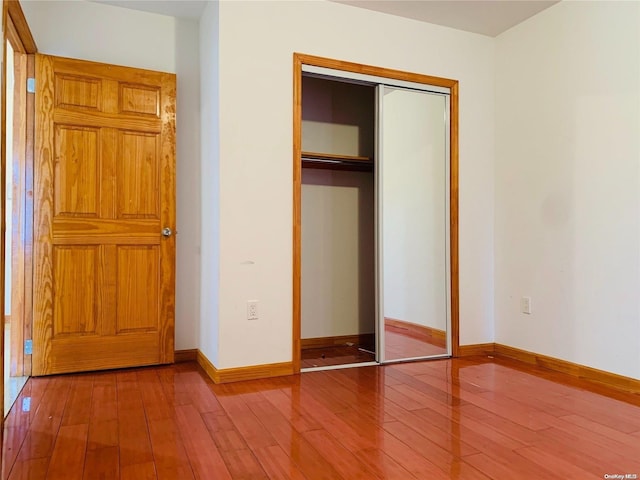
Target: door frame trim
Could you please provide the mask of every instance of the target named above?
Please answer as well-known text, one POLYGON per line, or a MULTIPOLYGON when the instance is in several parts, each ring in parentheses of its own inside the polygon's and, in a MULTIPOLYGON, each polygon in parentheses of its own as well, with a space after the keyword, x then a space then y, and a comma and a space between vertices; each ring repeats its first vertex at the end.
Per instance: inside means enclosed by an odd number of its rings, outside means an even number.
POLYGON ((292 360, 294 373, 300 373, 301 353, 301 190, 302 168, 301 164, 302 142, 302 65, 308 65, 417 83, 450 88, 450 186, 450 280, 451 302, 450 306, 451 316, 451 350, 453 358, 459 356, 459 275, 458 242, 458 127, 459 108, 458 97, 458 81, 450 79, 372 66, 299 53, 293 53, 293 60, 293 272, 292 345, 292 360))
POLYGON ((22 53, 33 54, 37 53, 37 46, 31 32, 20 4, 19 0, 4 0, 3 5, 6 10, 4 30, 5 34, 5 39, 11 39, 14 50, 22 53))

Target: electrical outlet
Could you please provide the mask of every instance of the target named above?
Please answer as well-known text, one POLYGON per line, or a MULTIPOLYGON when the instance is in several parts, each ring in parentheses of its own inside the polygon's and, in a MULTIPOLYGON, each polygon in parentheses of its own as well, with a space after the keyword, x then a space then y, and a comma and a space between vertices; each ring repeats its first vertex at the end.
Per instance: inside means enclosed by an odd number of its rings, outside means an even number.
POLYGON ((521 300, 521 312, 525 314, 530 314, 532 313, 531 304, 531 298, 529 297, 522 297, 521 300))
POLYGON ((256 300, 251 300, 247 302, 247 320, 257 320, 258 318, 258 301, 256 300))

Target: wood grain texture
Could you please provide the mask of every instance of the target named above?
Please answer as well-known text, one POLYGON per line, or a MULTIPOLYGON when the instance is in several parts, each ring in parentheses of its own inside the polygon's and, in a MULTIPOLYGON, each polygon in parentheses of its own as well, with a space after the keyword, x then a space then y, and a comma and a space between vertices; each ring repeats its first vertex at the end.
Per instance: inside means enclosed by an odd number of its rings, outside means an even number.
POLYGON ((372 333, 368 334, 363 334, 349 335, 325 337, 307 338, 300 340, 302 349, 328 347, 351 344, 372 346, 375 342, 375 334, 372 333))
POLYGON ((276 363, 224 369, 218 369, 217 373, 218 383, 226 383, 260 379, 292 375, 293 373, 292 362, 276 363))
POLYGON ((85 77, 78 75, 57 75, 55 78, 55 97, 56 107, 88 109, 100 111, 102 103, 102 83, 99 78, 85 77))
MULTIPOLYGON (((6 97, 5 88, 7 76, 6 71, 6 53, 7 49, 3 47, 2 65, 0 73, 0 179, 1 185, 6 185, 6 97)), ((0 252, 5 252, 4 238, 6 211, 6 206, 5 195, 3 194, 0 199, 0 238, 0 252)), ((0 393, 4 399, 4 372, 5 350, 5 330, 3 327, 0 332, 0 358, 3 362, 3 368, 0 372, 0 393)), ((2 38, 3 46, 7 44, 7 28, 8 6, 7 2, 3 1, 2 6, 2 38)), ((0 255, 0 291, 5 292, 5 255, 0 255)), ((0 301, 0 311, 4 312, 4 297, 0 301)), ((4 425, 4 416, 0 420, 0 427, 4 425)))
POLYGON ((118 85, 120 89, 119 100, 119 111, 122 113, 141 114, 156 117, 160 117, 160 111, 159 107, 161 94, 160 88, 143 85, 123 84, 118 85))
MULTIPOLYGON (((10 43, 15 53, 14 92, 9 93, 5 90, 7 83, 6 61, 7 48, 3 47, 2 66, 0 77, 0 83, 2 87, 0 111, 0 163, 1 167, 0 178, 2 185, 6 185, 6 169, 7 161, 14 161, 6 158, 6 144, 15 140, 24 141, 25 126, 24 121, 24 98, 22 94, 26 87, 24 80, 26 73, 23 62, 24 53, 32 53, 36 51, 36 46, 24 16, 21 6, 17 0, 4 0, 2 4, 2 41, 4 46, 10 43), (16 111, 23 116, 14 119, 11 111, 7 117, 6 104, 6 95, 13 93, 16 111), (6 139, 6 128, 7 120, 15 122, 14 139, 6 139)), ((12 343, 20 342, 15 349, 10 350, 15 353, 12 359, 5 359, 4 344, 5 346, 4 329, 0 333, 0 358, 5 362, 10 362, 10 372, 17 374, 24 371, 24 365, 22 361, 23 316, 16 317, 17 322, 11 332, 21 337, 11 339, 12 343)), ((0 251, 5 253, 6 207, 6 194, 4 187, 0 205, 2 239, 0 241, 0 251)), ((5 255, 1 255, 0 268, 2 272, 0 276, 0 289, 5 292, 5 255)), ((0 397, 4 398, 4 368, 0 374, 0 397)), ((24 153, 25 146, 23 142, 13 153, 19 155, 24 153)), ((4 311, 4 297, 0 302, 0 308, 4 311)), ((0 419, 1 426, 4 419, 0 419)))
POLYGON ((303 348, 301 359, 301 368, 312 368, 339 365, 343 365, 370 362, 375 362, 375 354, 370 350, 360 348, 356 345, 341 345, 335 346, 307 348, 303 348))
POLYGON ((451 338, 452 356, 456 358, 459 354, 459 330, 460 326, 459 317, 459 88, 458 81, 443 80, 443 84, 448 82, 450 90, 450 199, 449 207, 450 223, 450 266, 451 326, 451 338))
POLYGON ((424 479, 559 478, 601 478, 607 472, 635 472, 640 466, 640 396, 608 390, 598 393, 588 390, 590 382, 511 359, 474 357, 310 373, 301 375, 215 385, 194 362, 122 371, 30 379, 24 389, 32 396, 35 412, 10 411, 4 434, 2 478, 49 479, 146 478, 321 479, 338 480, 355 478, 424 479))
POLYGON ((53 330, 51 335, 53 339, 64 336, 78 334, 97 334, 98 321, 97 310, 101 310, 98 300, 97 284, 98 280, 98 246, 55 246, 53 254, 54 287, 53 296, 55 300, 53 314, 53 330))
POLYGON ((64 478, 81 480, 83 476, 86 448, 88 428, 87 424, 77 424, 79 425, 62 426, 58 432, 47 473, 48 478, 64 477, 64 478))
POLYGON ((436 340, 429 336, 425 336, 420 332, 397 327, 386 323, 385 328, 385 361, 401 361, 404 359, 417 358, 421 358, 433 356, 447 355, 447 349, 444 341, 436 340))
POLYGON ((174 363, 180 363, 193 361, 193 362, 197 361, 198 349, 190 349, 186 350, 176 350, 174 354, 174 363))
POLYGON ((552 357, 501 344, 492 343, 461 345, 459 357, 478 356, 487 356, 514 360, 520 363, 537 366, 552 371, 568 375, 577 379, 586 381, 596 386, 600 386, 625 392, 640 393, 640 380, 623 376, 552 357))
POLYGON ((116 327, 115 334, 149 331, 157 331, 159 327, 159 309, 158 298, 152 293, 158 291, 159 285, 159 266, 161 261, 158 246, 145 246, 118 246, 117 250, 116 327))
POLYGON ((600 384, 623 391, 640 394, 640 380, 623 376, 559 359, 500 344, 495 344, 494 355, 509 358, 555 371, 567 374, 577 378, 600 384))
POLYGON ((462 345, 459 347, 458 356, 461 357, 473 356, 486 355, 493 355, 495 350, 495 343, 484 343, 482 344, 476 344, 462 345))
POLYGON ((203 353, 198 350, 197 357, 197 362, 207 374, 212 381, 218 384, 260 379, 284 376, 293 374, 293 367, 291 362, 287 362, 252 366, 223 369, 217 369, 203 353))
POLYGON ((37 55, 36 60, 36 70, 38 79, 39 93, 36 97, 36 119, 35 130, 39 134, 35 137, 34 160, 34 243, 33 247, 34 269, 34 327, 40 324, 41 328, 34 328, 33 343, 38 346, 32 357, 32 375, 42 375, 48 371, 47 360, 51 346, 48 341, 49 332, 53 327, 53 283, 52 260, 53 248, 50 224, 52 220, 53 204, 52 194, 53 188, 53 153, 54 133, 50 127, 53 111, 53 92, 52 88, 54 75, 50 58, 37 55))
POLYGON ((35 176, 35 289, 34 375, 173 362, 174 349, 175 237, 161 237, 163 227, 175 228, 175 75, 50 56, 38 55, 36 59, 37 75, 37 126, 35 176))
POLYGON ((292 346, 293 356, 292 360, 294 372, 298 373, 300 369, 301 301, 301 222, 302 120, 302 65, 309 65, 413 82, 450 88, 450 196, 449 202, 450 232, 450 283, 451 303, 450 307, 451 317, 451 350, 454 357, 458 356, 459 342, 459 287, 458 232, 458 163, 459 149, 458 120, 459 114, 458 81, 450 79, 360 64, 298 53, 293 53, 293 273, 292 277, 293 285, 292 346))
POLYGON ((19 51, 24 53, 33 54, 37 52, 37 46, 34 40, 20 4, 19 0, 6 0, 2 3, 6 4, 7 13, 6 14, 11 21, 19 39, 21 48, 19 51))
POLYGON ((15 376, 21 376, 25 374, 24 361, 24 336, 25 314, 27 299, 25 287, 26 281, 26 231, 27 226, 26 205, 27 187, 26 183, 27 105, 26 81, 27 75, 27 55, 15 52, 14 57, 14 108, 12 113, 13 131, 13 139, 6 139, 13 142, 13 158, 6 161, 12 163, 12 199, 11 226, 11 253, 8 261, 12 263, 11 277, 4 281, 10 282, 11 294, 11 334, 10 361, 10 375, 15 376))
MULTIPOLYGON (((26 137, 25 160, 25 212, 24 245, 25 278, 24 297, 31 300, 25 302, 24 315, 24 339, 33 338, 33 273, 34 269, 33 262, 34 197, 33 193, 34 183, 33 178, 35 135, 35 93, 27 94, 26 107, 26 137)), ((27 59, 27 77, 35 78, 35 55, 30 54, 27 59)), ((32 371, 32 355, 24 356, 24 375, 30 375, 32 371)))
POLYGON ((7 15, 6 20, 5 28, 6 32, 5 36, 7 41, 11 44, 12 49, 17 53, 25 53, 25 49, 19 34, 14 23, 9 15, 7 15))
POLYGON ((452 88, 458 84, 457 80, 391 69, 361 64, 311 55, 295 53, 295 57, 301 64, 351 72, 412 82, 452 88))
POLYGON ((204 371, 207 375, 212 381, 217 383, 219 379, 218 378, 218 374, 216 368, 211 361, 198 349, 196 359, 197 363, 204 371))
POLYGON ((124 131, 118 131, 117 136, 117 163, 116 167, 118 183, 117 187, 118 193, 117 218, 147 218, 158 219, 160 212, 160 191, 157 187, 159 178, 159 153, 160 142, 157 134, 139 133, 124 131))
POLYGON ((292 363, 294 373, 300 373, 301 357, 301 347, 300 343, 301 335, 301 201, 301 193, 302 171, 301 161, 302 143, 302 64, 301 57, 294 52, 293 57, 293 167, 293 226, 292 263, 293 267, 292 274, 292 363))
POLYGON ((99 185, 100 177, 98 173, 100 158, 100 133, 99 129, 62 125, 55 125, 54 152, 55 157, 54 168, 54 216, 79 216, 98 217, 98 207, 102 202, 101 196, 102 190, 99 185))
MULTIPOLYGON (((175 75, 163 75, 161 84, 162 90, 159 113, 162 125, 160 152, 161 157, 160 170, 160 189, 162 226, 168 226, 176 232, 176 85, 175 75)), ((175 337, 175 274, 176 238, 174 234, 170 239, 166 239, 160 244, 161 258, 166 259, 161 263, 160 276, 161 299, 160 306, 160 316, 166 320, 161 323, 160 332, 160 362, 165 363, 170 363, 174 361, 175 337)))
POLYGON ((369 157, 359 156, 345 155, 326 153, 312 152, 302 151, 301 154, 302 159, 319 160, 330 160, 350 162, 356 162, 363 163, 372 162, 372 159, 369 157))
POLYGON ((446 332, 442 330, 401 320, 390 318, 385 318, 385 326, 392 326, 398 328, 404 329, 416 334, 421 337, 428 339, 429 343, 442 347, 446 347, 446 332))

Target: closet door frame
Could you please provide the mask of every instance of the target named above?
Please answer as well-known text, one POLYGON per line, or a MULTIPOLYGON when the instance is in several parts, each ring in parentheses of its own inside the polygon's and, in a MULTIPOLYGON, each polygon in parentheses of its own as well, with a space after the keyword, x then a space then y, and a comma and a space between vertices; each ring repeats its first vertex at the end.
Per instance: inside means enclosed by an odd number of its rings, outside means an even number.
POLYGON ((303 65, 326 68, 333 70, 375 76, 403 82, 411 82, 431 86, 448 88, 450 92, 450 134, 449 165, 450 169, 449 182, 449 209, 450 223, 449 228, 450 306, 451 324, 450 341, 451 357, 459 357, 459 283, 458 240, 458 81, 444 78, 389 69, 343 61, 298 53, 293 53, 293 60, 293 276, 292 357, 294 373, 300 373, 301 354, 300 346, 301 338, 301 183, 302 167, 301 163, 302 143, 302 81, 303 65))

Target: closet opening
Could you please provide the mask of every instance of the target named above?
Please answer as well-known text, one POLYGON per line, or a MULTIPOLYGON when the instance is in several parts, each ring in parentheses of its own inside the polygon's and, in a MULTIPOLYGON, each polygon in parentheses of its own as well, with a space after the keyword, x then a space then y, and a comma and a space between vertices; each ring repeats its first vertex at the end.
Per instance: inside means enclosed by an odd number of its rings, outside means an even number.
POLYGON ((457 127, 457 81, 298 54, 294 54, 294 154, 293 363, 295 372, 452 357, 458 352, 457 127))
POLYGON ((28 92, 28 78, 34 77, 34 56, 28 53, 34 51, 33 47, 24 44, 16 31, 12 18, 7 17, 8 30, 6 42, 4 46, 6 55, 6 74, 5 93, 6 113, 4 150, 5 164, 3 192, 5 209, 5 234, 3 239, 4 275, 4 350, 3 367, 4 415, 6 415, 23 388, 31 372, 31 360, 29 348, 32 309, 31 298, 32 271, 31 250, 32 245, 33 179, 32 160, 34 104, 33 95, 28 92))
POLYGON ((376 362, 374 216, 374 169, 375 87, 303 74, 301 181, 302 208, 301 271, 302 279, 301 368, 305 369, 376 362))

